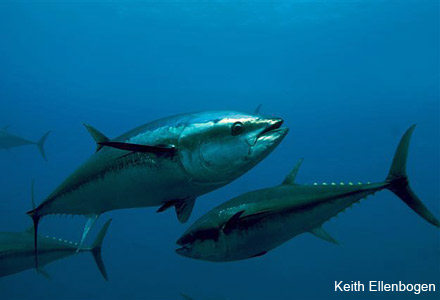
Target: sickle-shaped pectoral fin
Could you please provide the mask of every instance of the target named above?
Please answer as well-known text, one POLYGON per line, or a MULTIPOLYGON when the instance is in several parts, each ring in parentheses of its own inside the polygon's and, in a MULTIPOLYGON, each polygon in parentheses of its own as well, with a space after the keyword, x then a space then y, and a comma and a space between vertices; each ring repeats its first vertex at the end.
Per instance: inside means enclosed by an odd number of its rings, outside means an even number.
POLYGON ((229 235, 232 231, 238 227, 239 223, 240 216, 246 211, 243 210, 236 213, 227 221, 223 227, 223 232, 227 235, 229 235))
POLYGON ((115 148, 117 149, 143 153, 152 153, 158 155, 165 155, 174 156, 177 151, 177 149, 172 145, 158 145, 154 146, 137 144, 118 142, 106 141, 108 142, 102 142, 98 143, 99 145, 104 146, 115 148))

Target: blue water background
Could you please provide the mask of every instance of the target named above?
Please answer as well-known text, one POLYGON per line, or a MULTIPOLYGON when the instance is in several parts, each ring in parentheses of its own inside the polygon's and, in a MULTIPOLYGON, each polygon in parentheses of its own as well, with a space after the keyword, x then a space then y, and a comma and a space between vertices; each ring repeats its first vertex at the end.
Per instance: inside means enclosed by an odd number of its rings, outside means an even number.
MULTIPOLYGON (((148 121, 179 113, 218 109, 227 109, 250 112, 261 102, 263 114, 281 116, 291 131, 282 144, 263 162, 230 185, 199 198, 188 225, 179 224, 172 210, 158 215, 153 208, 118 211, 103 215, 91 237, 108 217, 114 218, 102 252, 111 281, 102 280, 91 256, 84 253, 46 266, 53 280, 47 280, 32 270, 0 279, 0 299, 179 299, 180 291, 198 299, 302 299, 379 298, 438 299, 440 292, 419 296, 409 293, 342 294, 333 292, 334 280, 383 280, 387 282, 434 283, 440 288, 440 232, 425 222, 388 191, 381 192, 328 222, 324 227, 342 244, 336 246, 306 234, 295 238, 263 257, 241 262, 217 264, 187 259, 174 253, 175 241, 194 220, 218 204, 247 191, 279 184, 301 156, 306 158, 297 178, 299 183, 354 181, 380 181, 386 176, 395 148, 402 133, 413 123, 417 123, 410 150, 408 173, 414 190, 436 215, 440 216, 439 177, 440 164, 439 69, 439 3, 435 1, 158 1, 109 2, 89 1, 57 2, 6 1, 0 3, 0 125, 11 125, 10 131, 35 141, 47 130, 54 130, 47 142, 48 162, 43 161, 35 147, 29 146, 0 152, 0 231, 20 231, 30 226, 30 219, 24 214, 30 207, 30 182, 35 177, 37 202, 41 201, 68 175, 94 152, 95 143, 80 123, 89 122, 111 138, 148 121)), ((40 229, 42 233, 78 241, 85 218, 52 217, 43 220, 40 229)))

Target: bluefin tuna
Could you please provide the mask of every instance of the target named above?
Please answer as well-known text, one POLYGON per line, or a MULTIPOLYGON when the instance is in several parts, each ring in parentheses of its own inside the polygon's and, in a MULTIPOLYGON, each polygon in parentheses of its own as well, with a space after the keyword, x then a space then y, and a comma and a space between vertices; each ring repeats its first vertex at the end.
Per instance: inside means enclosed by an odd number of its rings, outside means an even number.
POLYGON ((85 125, 97 143, 97 152, 93 155, 71 175, 35 209, 27 213, 33 218, 36 237, 39 220, 44 216, 58 214, 83 215, 88 218, 80 243, 82 243, 99 215, 112 210, 142 207, 160 206, 158 213, 174 206, 178 219, 182 222, 186 222, 190 215, 196 198, 202 195, 224 186, 245 173, 257 164, 276 148, 288 132, 288 128, 280 128, 284 121, 280 118, 264 117, 259 114, 248 114, 231 111, 212 111, 179 115, 158 120, 136 128, 114 139, 110 139, 90 125, 85 125))
POLYGON ((263 255, 296 236, 308 232, 327 241, 336 243, 335 239, 321 227, 324 223, 339 213, 362 199, 386 188, 394 193, 419 215, 434 226, 440 227, 439 221, 425 206, 410 188, 406 171, 406 164, 410 138, 416 126, 412 125, 403 136, 397 148, 390 171, 385 181, 376 183, 327 183, 307 185, 296 184, 295 179, 302 159, 279 186, 249 192, 228 201, 215 208, 204 215, 191 226, 176 243, 181 246, 176 250, 178 254, 195 259, 218 262, 242 260, 263 255))
MULTIPOLYGON (((0 232, 0 277, 15 274, 35 267, 34 248, 34 239, 33 226, 24 232, 0 232)), ((73 242, 53 237, 39 235, 39 263, 40 265, 39 272, 48 278, 48 274, 41 268, 45 265, 50 263, 70 256, 75 255, 79 252, 90 252, 93 256, 100 271, 103 277, 108 280, 107 273, 101 255, 101 250, 103 241, 111 220, 108 220, 98 234, 96 239, 91 247, 81 247, 78 251, 78 244, 73 242)))
POLYGON ((44 148, 44 144, 47 138, 50 133, 50 131, 47 132, 36 142, 28 140, 13 134, 8 131, 8 127, 7 126, 0 129, 0 149, 4 149, 6 150, 17 147, 28 145, 36 145, 42 156, 46 161, 47 159, 44 148))

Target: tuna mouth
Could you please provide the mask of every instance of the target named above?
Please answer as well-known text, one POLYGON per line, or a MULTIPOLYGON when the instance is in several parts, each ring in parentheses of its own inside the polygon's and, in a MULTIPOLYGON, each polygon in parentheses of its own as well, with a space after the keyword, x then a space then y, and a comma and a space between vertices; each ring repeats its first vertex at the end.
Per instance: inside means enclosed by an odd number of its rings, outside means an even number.
POLYGON ((269 120, 270 122, 263 131, 258 134, 257 139, 257 140, 261 138, 262 137, 269 136, 279 131, 287 131, 287 128, 280 128, 284 122, 284 120, 280 118, 275 118, 277 119, 271 119, 269 120))
POLYGON ((184 256, 188 256, 190 254, 191 250, 191 248, 190 247, 186 245, 181 245, 183 246, 175 250, 177 254, 184 256))
POLYGON ((189 243, 185 240, 188 239, 188 236, 184 235, 186 236, 182 236, 176 243, 177 245, 182 246, 174 251, 177 253, 183 256, 188 256, 191 251, 191 243, 189 243))

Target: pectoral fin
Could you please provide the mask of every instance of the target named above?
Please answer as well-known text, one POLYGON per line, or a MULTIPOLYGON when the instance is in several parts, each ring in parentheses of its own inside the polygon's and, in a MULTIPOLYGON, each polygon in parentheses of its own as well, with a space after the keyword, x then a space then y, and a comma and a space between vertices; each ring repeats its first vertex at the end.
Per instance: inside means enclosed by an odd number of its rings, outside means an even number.
POLYGON ((98 130, 92 126, 84 123, 83 125, 84 125, 91 135, 97 144, 96 152, 100 150, 103 146, 99 143, 107 142, 111 140, 98 130))
POLYGON ((242 210, 234 214, 225 224, 223 228, 223 232, 227 235, 229 235, 232 231, 238 227, 240 216, 246 211, 242 210))
POLYGON ((315 235, 315 236, 324 240, 335 244, 339 244, 337 240, 336 240, 328 233, 321 227, 319 227, 310 231, 311 234, 315 235))
POLYGON ((160 145, 154 146, 137 144, 118 142, 107 141, 105 142, 99 142, 98 144, 102 146, 106 146, 122 150, 125 150, 134 152, 149 153, 153 153, 159 155, 169 155, 174 156, 177 151, 177 149, 172 145, 160 145))

